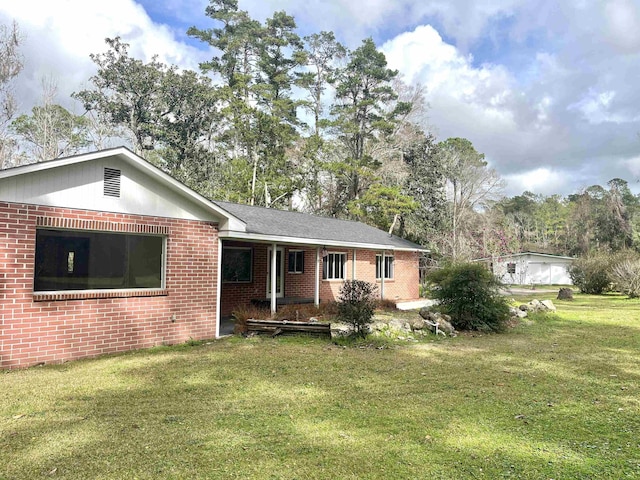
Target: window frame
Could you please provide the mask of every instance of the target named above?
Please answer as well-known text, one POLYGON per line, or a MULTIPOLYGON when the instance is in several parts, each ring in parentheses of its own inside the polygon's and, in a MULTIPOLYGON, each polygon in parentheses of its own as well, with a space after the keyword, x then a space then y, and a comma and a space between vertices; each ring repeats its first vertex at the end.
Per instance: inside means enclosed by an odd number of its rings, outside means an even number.
MULTIPOLYGON (((384 278, 386 280, 394 280, 395 264, 395 255, 385 255, 384 278), (387 274, 390 273, 390 276, 387 274)), ((376 254, 376 280, 382 280, 380 275, 382 268, 382 254, 376 254)))
MULTIPOLYGON (((136 292, 161 292, 166 290, 167 259, 168 235, 164 234, 156 234, 99 230, 69 229, 53 227, 38 227, 36 229, 36 236, 34 244, 34 251, 33 292, 34 296, 43 296, 60 295, 67 296, 76 294, 87 295, 91 298, 119 293, 129 293, 135 295, 136 292), (123 277, 130 274, 131 268, 131 259, 129 249, 129 237, 161 238, 161 246, 159 272, 160 276, 160 286, 120 286, 116 288, 95 288, 75 288, 50 290, 37 288, 38 280, 37 281, 39 262, 38 242, 39 232, 49 232, 57 232, 60 236, 48 235, 55 238, 64 237, 65 233, 71 233, 77 235, 68 235, 67 238, 74 238, 83 239, 82 235, 100 236, 98 235, 122 236, 127 243, 123 277)), ((68 274, 74 274, 79 256, 76 250, 67 252, 67 256, 60 265, 64 265, 63 271, 68 274)), ((88 282, 91 276, 87 273, 88 282)), ((87 258, 91 255, 87 252, 87 258)))
POLYGON ((332 281, 337 280, 344 281, 346 278, 346 270, 347 252, 328 252, 326 256, 323 258, 322 275, 322 279, 328 281, 332 281), (339 267, 341 276, 335 276, 337 264, 341 266, 339 267), (329 263, 333 263, 332 264, 332 276, 329 276, 329 263), (336 263, 335 259, 337 255, 340 259, 341 257, 341 262, 336 263), (331 257, 333 260, 330 262, 327 260, 331 257))
POLYGON ((222 256, 220 268, 220 274, 222 283, 231 284, 248 284, 253 283, 254 257, 253 247, 237 246, 222 246, 222 256), (248 251, 250 256, 249 259, 249 276, 248 280, 231 280, 225 279, 225 250, 235 250, 248 251))
POLYGON ((516 274, 516 263, 514 262, 508 262, 506 265, 506 270, 507 274, 516 274))
POLYGON ((300 249, 290 249, 287 253, 287 273, 292 274, 304 274, 305 255, 305 251, 300 249), (300 262, 298 262, 298 255, 300 255, 300 262), (291 261, 292 257, 293 253, 294 262, 291 261))

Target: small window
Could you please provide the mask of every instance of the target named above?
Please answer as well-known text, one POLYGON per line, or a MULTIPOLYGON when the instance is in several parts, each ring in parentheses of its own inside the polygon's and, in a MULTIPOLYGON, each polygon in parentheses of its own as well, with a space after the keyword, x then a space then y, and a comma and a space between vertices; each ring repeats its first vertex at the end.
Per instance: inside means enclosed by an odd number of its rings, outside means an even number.
POLYGON ((223 247, 222 264, 222 281, 229 283, 250 283, 252 280, 252 249, 245 247, 223 247))
MULTIPOLYGON (((394 256, 385 256, 384 269, 384 279, 394 279, 394 256)), ((376 279, 380 279, 382 270, 382 255, 376 255, 376 279)))
POLYGON ((328 253, 326 257, 324 257, 323 264, 323 279, 327 280, 340 279, 345 279, 345 273, 346 253, 328 253))
POLYGON ((507 273, 511 274, 515 274, 516 272, 516 264, 514 263, 508 263, 507 266, 507 273))
POLYGON ((40 292, 81 290, 126 289, 154 289, 163 287, 163 260, 165 244, 163 236, 134 235, 130 234, 85 231, 73 231, 37 229, 36 236, 34 291, 40 292))
POLYGON ((300 250, 290 250, 288 254, 288 273, 304 273, 304 251, 300 250))

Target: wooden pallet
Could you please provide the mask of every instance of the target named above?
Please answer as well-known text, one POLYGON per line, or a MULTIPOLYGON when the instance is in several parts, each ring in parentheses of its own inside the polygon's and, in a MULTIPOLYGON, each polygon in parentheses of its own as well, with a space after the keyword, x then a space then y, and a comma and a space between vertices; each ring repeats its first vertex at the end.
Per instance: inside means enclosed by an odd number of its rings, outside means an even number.
POLYGON ((272 320, 263 320, 247 319, 246 324, 247 332, 268 333, 274 337, 281 334, 292 333, 305 333, 319 335, 324 335, 331 336, 330 324, 329 323, 289 321, 285 320, 280 321, 272 320))

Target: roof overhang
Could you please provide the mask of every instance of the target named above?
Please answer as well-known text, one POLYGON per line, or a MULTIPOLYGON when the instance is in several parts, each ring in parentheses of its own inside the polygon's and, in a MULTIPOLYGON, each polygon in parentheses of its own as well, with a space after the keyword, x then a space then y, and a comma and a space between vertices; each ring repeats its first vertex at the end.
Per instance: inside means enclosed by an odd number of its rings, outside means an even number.
POLYGON ((429 249, 420 248, 402 247, 386 244, 381 244, 337 241, 296 237, 292 237, 260 234, 243 231, 236 231, 220 229, 219 236, 222 239, 261 243, 273 243, 293 245, 321 246, 325 247, 344 248, 351 248, 373 250, 390 250, 394 251, 429 252, 429 249))
POLYGON ((485 257, 472 260, 475 261, 492 261, 498 259, 504 259, 518 257, 522 257, 531 255, 540 256, 553 259, 571 260, 575 260, 575 257, 562 256, 558 255, 548 254, 533 252, 521 252, 523 253, 518 253, 502 255, 497 255, 494 257, 485 257))

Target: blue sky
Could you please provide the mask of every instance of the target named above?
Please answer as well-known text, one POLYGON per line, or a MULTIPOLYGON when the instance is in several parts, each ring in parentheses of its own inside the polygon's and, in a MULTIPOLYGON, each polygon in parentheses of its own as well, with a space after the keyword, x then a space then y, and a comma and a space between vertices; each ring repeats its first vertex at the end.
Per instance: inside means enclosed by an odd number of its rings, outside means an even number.
MULTIPOLYGON (((441 140, 455 136, 469 138, 507 182, 506 195, 520 194, 525 189, 544 194, 566 194, 619 177, 628 181, 635 192, 640 192, 640 88, 640 2, 636 0, 466 0, 306 0, 239 0, 240 7, 262 21, 275 11, 284 10, 295 17, 302 35, 327 30, 334 31, 338 39, 351 48, 357 47, 362 39, 371 36, 387 56, 390 67, 399 69, 406 82, 424 84, 429 107, 423 122, 441 140)), ((112 0, 108 2, 89 2, 82 0, 26 0, 0 3, 0 22, 17 21, 25 36, 25 69, 16 88, 24 112, 39 100, 41 78, 46 75, 58 81, 59 101, 69 108, 81 109, 68 98, 70 93, 88 86, 88 79, 95 70, 88 54, 105 51, 104 38, 119 35, 131 44, 132 55, 145 60, 157 53, 162 61, 193 69, 213 54, 206 46, 185 36, 188 26, 211 27, 211 21, 203 15, 207 0, 112 0)))

